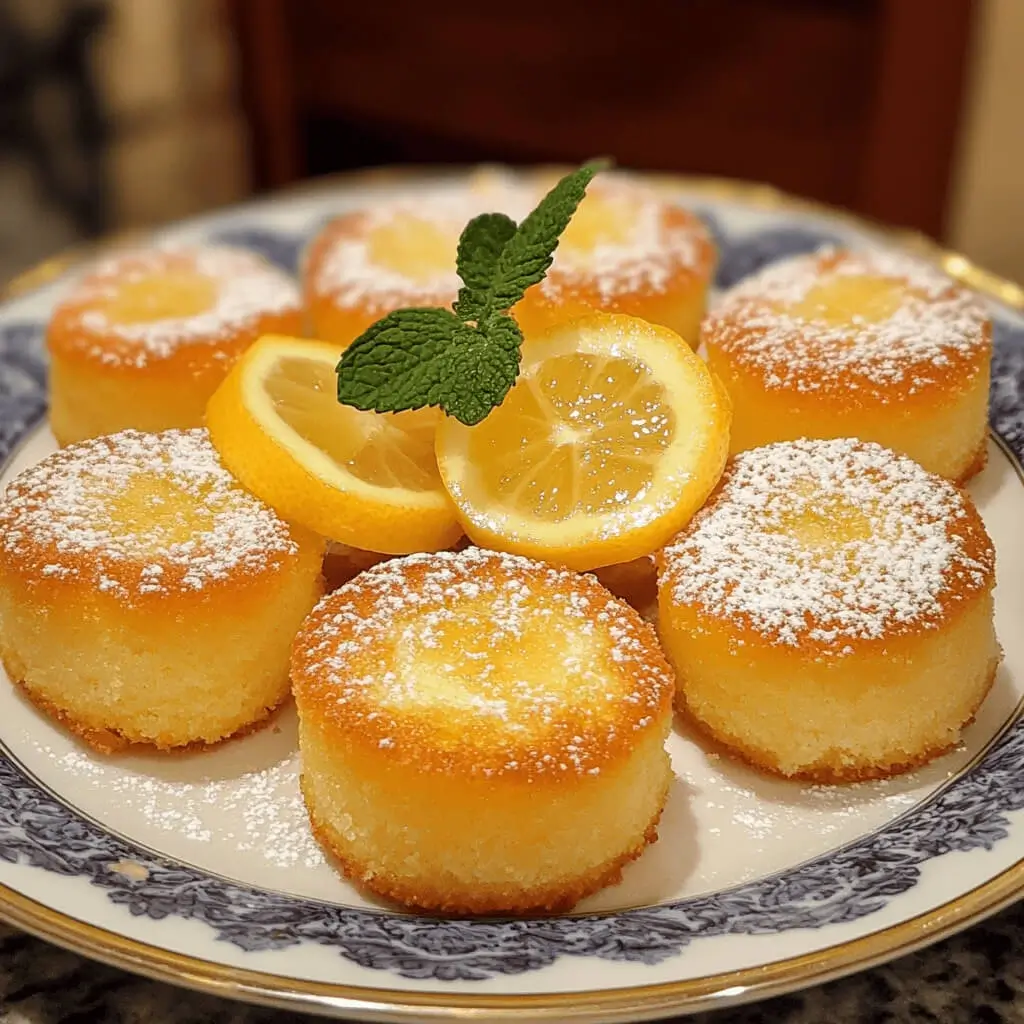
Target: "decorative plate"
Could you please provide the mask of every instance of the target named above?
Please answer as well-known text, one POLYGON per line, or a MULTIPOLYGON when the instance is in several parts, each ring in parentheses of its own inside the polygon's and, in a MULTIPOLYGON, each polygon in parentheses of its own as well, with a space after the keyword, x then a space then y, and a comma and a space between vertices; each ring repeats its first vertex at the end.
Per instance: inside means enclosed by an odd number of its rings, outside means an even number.
MULTIPOLYGON (((997 545, 999 567, 997 626, 1006 654, 997 681, 961 748, 920 771, 888 782, 829 789, 772 780, 706 752, 688 736, 674 734, 670 747, 676 776, 659 841, 611 887, 566 916, 525 920, 439 920, 407 915, 368 900, 334 873, 311 838, 298 793, 294 718, 285 711, 272 727, 204 754, 104 758, 88 752, 26 705, 9 684, 0 687, 0 914, 32 932, 123 967, 233 997, 341 1016, 389 1020, 472 1016, 476 1019, 638 1020, 748 1000, 822 981, 909 951, 995 911, 1024 891, 1024 596, 1024 292, 912 237, 895 235, 759 187, 659 178, 660 185, 705 215, 722 249, 718 286, 730 285, 768 261, 839 239, 859 245, 913 245, 986 294, 996 323, 989 465, 970 486, 997 545)), ((386 174, 354 176, 315 191, 255 204, 181 224, 162 234, 176 240, 219 240, 249 246, 293 270, 305 240, 330 214, 392 193, 452 182, 452 175, 386 174)), ((44 324, 64 284, 63 277, 0 306, 0 454, 6 459, 3 482, 54 448, 45 420, 44 324)))

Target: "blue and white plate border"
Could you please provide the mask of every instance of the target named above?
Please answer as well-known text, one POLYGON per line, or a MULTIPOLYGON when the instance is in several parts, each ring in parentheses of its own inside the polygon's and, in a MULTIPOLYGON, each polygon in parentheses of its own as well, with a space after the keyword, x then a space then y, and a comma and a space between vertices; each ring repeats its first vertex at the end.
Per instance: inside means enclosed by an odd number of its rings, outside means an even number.
MULTIPOLYGON (((918 882, 920 864, 956 850, 989 849, 1008 836, 1007 813, 1023 810, 1024 726, 1019 721, 1007 729, 974 765, 913 811, 844 848, 786 871, 721 893, 658 907, 544 921, 435 921, 335 907, 242 886, 142 850, 83 818, 25 775, 11 759, 0 756, 0 859, 39 868, 65 879, 85 879, 134 915, 155 921, 174 916, 207 924, 220 940, 257 953, 308 942, 331 947, 356 964, 404 977, 464 981, 532 971, 563 957, 581 956, 654 964, 706 936, 779 933, 792 928, 815 928, 872 914, 918 882), (124 863, 145 869, 123 872, 124 863)), ((330 1014, 398 1019, 456 1016, 472 1009, 483 1019, 635 1020, 776 994, 866 967, 942 937, 1011 903, 1024 892, 1024 860, 940 907, 827 950, 740 971, 681 981, 596 991, 521 995, 474 995, 322 984, 185 956, 68 916, 7 886, 0 886, 0 916, 45 938, 130 970, 248 1000, 330 1014)), ((665 187, 691 196, 715 227, 715 208, 728 203, 792 218, 769 239, 750 238, 723 262, 721 284, 729 284, 765 259, 825 242, 832 233, 875 233, 871 225, 760 186, 659 176, 665 187)), ((0 459, 6 459, 44 414, 44 374, 38 325, 13 315, 17 304, 0 311, 0 459)), ((1024 450, 1024 321, 1010 314, 997 321, 991 425, 1019 472, 1024 450)), ((273 227, 272 204, 260 203, 180 226, 180 233, 247 242, 284 265, 300 259, 302 241, 273 227)), ((1024 311, 1024 291, 915 236, 901 232, 890 239, 941 262, 946 271, 1011 309, 1024 311)), ((343 176, 334 189, 402 181, 403 174, 391 170, 343 176)), ((58 260, 34 273, 34 284, 66 268, 58 260)))

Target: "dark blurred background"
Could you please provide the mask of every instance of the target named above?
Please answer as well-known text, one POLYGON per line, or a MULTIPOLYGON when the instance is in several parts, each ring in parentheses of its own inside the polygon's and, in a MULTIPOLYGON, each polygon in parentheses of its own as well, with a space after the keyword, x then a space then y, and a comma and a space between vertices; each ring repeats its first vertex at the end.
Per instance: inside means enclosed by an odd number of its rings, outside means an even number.
POLYGON ((78 239, 161 222, 334 171, 390 163, 571 161, 606 152, 626 166, 759 180, 947 240, 997 271, 1024 278, 1024 117, 1024 0, 555 0, 494 4, 471 0, 349 3, 344 0, 0 0, 0 278, 78 239))

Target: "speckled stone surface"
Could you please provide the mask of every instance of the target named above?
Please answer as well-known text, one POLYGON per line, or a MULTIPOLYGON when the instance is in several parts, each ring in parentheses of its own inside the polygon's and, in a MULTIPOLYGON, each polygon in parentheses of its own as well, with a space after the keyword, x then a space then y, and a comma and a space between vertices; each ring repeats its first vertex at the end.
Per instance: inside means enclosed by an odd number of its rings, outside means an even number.
MULTIPOLYGON (((883 967, 798 994, 740 1008, 708 1013, 686 1019, 693 1024, 929 1024, 995 1024, 1024 1021, 1024 905, 1011 909, 957 937, 883 967)), ((251 1007, 141 979, 53 947, 5 927, 0 927, 0 1024, 290 1024, 314 1019, 302 1015, 251 1007)))

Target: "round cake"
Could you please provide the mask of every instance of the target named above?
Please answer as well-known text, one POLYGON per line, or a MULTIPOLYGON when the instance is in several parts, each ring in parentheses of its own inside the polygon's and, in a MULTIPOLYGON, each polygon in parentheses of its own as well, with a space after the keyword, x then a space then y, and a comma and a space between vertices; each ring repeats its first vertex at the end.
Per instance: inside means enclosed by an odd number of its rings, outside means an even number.
POLYGON ((133 742, 167 748, 218 741, 259 723, 287 698, 289 650, 297 628, 322 594, 322 541, 292 528, 237 484, 220 463, 203 430, 151 434, 129 431, 68 446, 17 476, 0 507, 0 654, 9 677, 39 706, 96 748, 110 752, 133 742))
POLYGON ((717 254, 708 229, 694 213, 666 199, 663 194, 626 175, 601 175, 592 184, 560 240, 552 265, 541 282, 530 289, 513 311, 526 336, 533 336, 552 326, 595 310, 632 315, 673 330, 693 348, 697 348, 709 289, 717 263, 717 254))
MULTIPOLYGON (((513 312, 527 336, 594 310, 628 313, 671 328, 695 348, 717 257, 710 235, 698 217, 630 178, 615 175, 595 179, 561 239, 553 263, 543 281, 529 290, 513 312)), ((304 259, 303 288, 315 336, 347 345, 384 314, 403 307, 451 307, 461 284, 455 269, 458 239, 467 222, 482 212, 501 211, 520 221, 557 180, 546 176, 494 174, 473 179, 463 187, 402 198, 368 209, 346 213, 329 223, 312 242, 304 259)))
POLYGON ((824 438, 856 437, 877 442, 913 458, 930 471, 961 482, 985 465, 992 326, 980 301, 934 267, 902 254, 876 250, 854 251, 827 249, 771 265, 725 294, 704 321, 702 335, 710 365, 733 397, 732 452, 799 437, 824 438))
POLYGON ((302 288, 314 336, 346 347, 376 321, 393 310, 410 307, 452 307, 461 284, 455 268, 458 238, 471 218, 490 210, 506 212, 517 221, 529 211, 530 192, 503 181, 499 185, 477 189, 471 185, 412 194, 342 214, 325 225, 307 248, 302 263, 302 288))
POLYGON ((348 875, 374 892, 409 906, 441 913, 519 913, 562 910, 619 877, 621 867, 653 841, 672 774, 664 744, 671 725, 673 680, 651 628, 591 578, 515 556, 473 549, 411 556, 375 566, 321 601, 295 640, 291 678, 299 714, 304 793, 314 832, 348 875))
POLYGON ((963 490, 875 443, 840 439, 781 442, 736 455, 711 501, 660 556, 659 625, 663 644, 677 671, 679 702, 696 724, 739 757, 772 773, 826 782, 885 777, 920 764, 953 747, 989 691, 1000 656, 993 621, 994 550, 978 512, 963 490))
POLYGON ((301 334, 303 323, 298 287, 290 278, 257 255, 230 247, 208 247, 131 252, 104 260, 75 285, 54 312, 46 335, 50 359, 50 426, 59 444, 65 444, 130 428, 152 431, 201 427, 206 403, 238 355, 263 333, 301 334))

